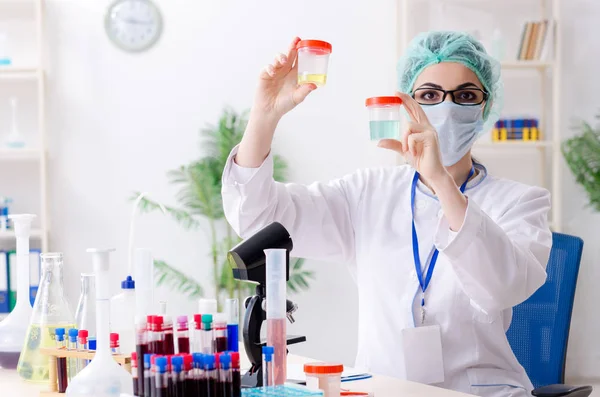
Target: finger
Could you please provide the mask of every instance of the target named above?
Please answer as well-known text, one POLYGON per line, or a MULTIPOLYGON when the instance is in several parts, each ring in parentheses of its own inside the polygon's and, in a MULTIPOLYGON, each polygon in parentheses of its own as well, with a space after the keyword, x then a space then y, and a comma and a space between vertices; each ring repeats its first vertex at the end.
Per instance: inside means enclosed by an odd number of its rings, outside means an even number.
POLYGON ((274 66, 277 70, 278 69, 286 65, 287 63, 287 56, 281 53, 274 57, 273 67, 274 66))
POLYGON ((405 154, 404 153, 402 145, 402 142, 394 139, 383 139, 378 142, 377 146, 383 148, 395 151, 401 154, 405 154))
POLYGON ((397 92, 396 95, 402 99, 403 105, 412 121, 418 123, 431 125, 425 113, 419 103, 417 103, 410 95, 401 92, 397 92))
POLYGON ((297 87, 298 88, 294 91, 292 95, 292 99, 295 105, 297 105, 304 101, 304 100, 310 93, 311 92, 318 88, 315 84, 309 83, 311 84, 303 84, 297 87))
POLYGON ((408 127, 404 132, 401 138, 401 141, 403 145, 403 150, 406 151, 408 150, 408 138, 410 134, 422 132, 428 130, 428 126, 421 124, 413 122, 409 122, 408 127))
POLYGON ((288 51, 286 57, 288 62, 294 63, 296 59, 297 55, 297 44, 302 40, 298 37, 295 37, 292 41, 288 49, 288 51))

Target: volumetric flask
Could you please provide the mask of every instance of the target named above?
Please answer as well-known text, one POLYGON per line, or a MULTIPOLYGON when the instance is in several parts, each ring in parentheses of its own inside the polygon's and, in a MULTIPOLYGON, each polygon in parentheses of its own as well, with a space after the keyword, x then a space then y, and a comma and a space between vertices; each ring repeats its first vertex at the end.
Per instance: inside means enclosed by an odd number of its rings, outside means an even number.
POLYGON ((96 302, 95 279, 93 273, 81 273, 81 290, 75 315, 76 327, 79 330, 88 330, 88 338, 96 338, 96 302))
POLYGON ((49 378, 48 356, 39 352, 40 347, 46 348, 55 347, 55 328, 75 328, 75 322, 64 296, 63 283, 63 253, 46 253, 41 255, 42 274, 29 326, 17 368, 18 374, 25 380, 36 382, 47 382, 49 378))

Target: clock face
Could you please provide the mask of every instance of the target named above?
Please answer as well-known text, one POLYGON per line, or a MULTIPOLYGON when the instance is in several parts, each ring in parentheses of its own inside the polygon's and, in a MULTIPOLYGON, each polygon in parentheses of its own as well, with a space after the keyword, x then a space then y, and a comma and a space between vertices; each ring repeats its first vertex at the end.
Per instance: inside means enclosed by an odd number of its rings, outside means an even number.
POLYGON ((109 37, 115 45, 124 50, 132 52, 138 52, 143 51, 151 47, 159 39, 162 29, 162 18, 158 9, 151 0, 116 0, 109 8, 105 18, 105 28, 109 37))

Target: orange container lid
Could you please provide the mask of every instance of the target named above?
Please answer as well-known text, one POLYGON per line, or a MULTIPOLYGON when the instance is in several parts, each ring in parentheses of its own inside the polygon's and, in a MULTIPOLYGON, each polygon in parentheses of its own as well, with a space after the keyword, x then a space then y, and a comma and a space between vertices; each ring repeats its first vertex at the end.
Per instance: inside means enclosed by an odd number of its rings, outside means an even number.
POLYGON ((296 49, 307 47, 312 48, 317 48, 330 53, 332 52, 332 45, 329 43, 324 41, 318 40, 302 40, 297 44, 296 49))
POLYGON ((396 96, 382 96, 378 97, 373 97, 366 99, 365 104, 368 108, 368 106, 383 105, 398 105, 402 104, 402 101, 400 97, 396 96))
POLYGON ((343 371, 343 364, 321 363, 308 363, 304 365, 304 372, 307 374, 341 374, 343 371))

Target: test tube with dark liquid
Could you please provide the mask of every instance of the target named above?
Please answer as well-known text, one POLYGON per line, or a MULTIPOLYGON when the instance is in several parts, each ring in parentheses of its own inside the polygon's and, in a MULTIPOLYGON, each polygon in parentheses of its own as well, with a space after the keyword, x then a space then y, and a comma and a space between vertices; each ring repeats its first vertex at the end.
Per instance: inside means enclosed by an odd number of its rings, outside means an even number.
POLYGON ((151 372, 151 357, 152 355, 148 353, 144 355, 144 368, 143 372, 144 384, 143 396, 146 397, 151 397, 151 384, 153 380, 151 372))
POLYGON ((222 353, 219 359, 220 366, 219 371, 219 383, 218 388, 220 393, 219 394, 220 397, 233 397, 233 385, 232 378, 231 357, 229 353, 222 353))
POLYGON ((140 396, 144 396, 144 358, 147 353, 149 353, 148 349, 147 330, 147 324, 144 317, 137 317, 136 320, 136 354, 138 358, 138 367, 139 371, 138 378, 138 392, 140 396))
POLYGON ((207 388, 206 384, 204 366, 204 355, 201 353, 193 353, 194 368, 194 372, 195 388, 197 390, 198 396, 204 397, 206 394, 206 388, 207 388))
MULTIPOLYGON (((67 359, 64 357, 60 357, 56 359, 57 361, 58 390, 59 393, 65 393, 68 383, 67 359)), ((56 347, 59 349, 66 349, 65 330, 64 328, 56 328, 55 333, 56 347)))
POLYGON ((138 383, 139 377, 138 366, 137 353, 132 351, 131 356, 131 373, 133 381, 133 392, 134 396, 140 396, 139 388, 138 383))
POLYGON ((221 313, 217 313, 214 317, 213 327, 214 343, 214 352, 218 353, 226 351, 228 346, 227 341, 227 323, 225 315, 221 313))
POLYGON ((177 340, 178 352, 179 354, 186 353, 190 353, 190 342, 188 326, 188 316, 179 316, 177 319, 177 340))
POLYGON ((216 360, 214 355, 210 354, 204 356, 205 375, 206 381, 206 397, 218 397, 217 390, 217 371, 215 365, 216 360))
POLYGON ((232 376, 232 381, 233 397, 241 397, 241 384, 240 361, 240 352, 231 352, 232 376))
POLYGON ((172 320, 170 316, 164 316, 163 321, 162 333, 163 335, 163 345, 162 354, 171 355, 175 353, 174 345, 173 324, 172 320))
POLYGON ((156 359, 156 367, 155 382, 156 392, 155 397, 168 397, 168 384, 167 361, 167 357, 160 357, 156 359))

